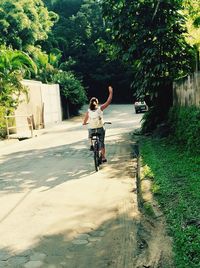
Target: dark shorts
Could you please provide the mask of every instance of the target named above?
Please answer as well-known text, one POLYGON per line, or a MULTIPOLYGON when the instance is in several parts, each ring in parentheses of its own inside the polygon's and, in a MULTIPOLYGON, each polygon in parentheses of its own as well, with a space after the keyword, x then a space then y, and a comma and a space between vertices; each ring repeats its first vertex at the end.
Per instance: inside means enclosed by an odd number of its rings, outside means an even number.
POLYGON ((105 138, 105 130, 102 126, 101 128, 93 129, 88 129, 89 134, 89 138, 92 138, 92 134, 98 133, 99 135, 100 144, 101 148, 104 148, 105 146, 104 142, 105 138))

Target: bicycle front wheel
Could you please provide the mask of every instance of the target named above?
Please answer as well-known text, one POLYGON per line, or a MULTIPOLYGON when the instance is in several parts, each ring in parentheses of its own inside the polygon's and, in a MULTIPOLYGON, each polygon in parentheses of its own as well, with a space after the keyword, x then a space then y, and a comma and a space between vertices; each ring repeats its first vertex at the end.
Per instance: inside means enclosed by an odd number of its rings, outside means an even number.
POLYGON ((95 150, 94 153, 94 161, 95 167, 95 171, 98 171, 99 169, 99 158, 98 151, 95 150))

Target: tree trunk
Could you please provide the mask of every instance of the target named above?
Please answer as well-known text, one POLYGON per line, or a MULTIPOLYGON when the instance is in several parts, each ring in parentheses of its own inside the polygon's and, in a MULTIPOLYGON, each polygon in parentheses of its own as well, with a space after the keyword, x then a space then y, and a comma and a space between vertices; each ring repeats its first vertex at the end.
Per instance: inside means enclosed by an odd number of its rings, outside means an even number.
POLYGON ((66 106, 67 115, 67 119, 71 118, 70 117, 69 107, 69 103, 67 99, 66 101, 67 107, 66 106))
POLYGON ((160 114, 160 120, 161 122, 165 120, 167 118, 169 110, 173 105, 173 84, 171 83, 164 85, 163 86, 158 92, 158 96, 156 101, 156 105, 160 114))

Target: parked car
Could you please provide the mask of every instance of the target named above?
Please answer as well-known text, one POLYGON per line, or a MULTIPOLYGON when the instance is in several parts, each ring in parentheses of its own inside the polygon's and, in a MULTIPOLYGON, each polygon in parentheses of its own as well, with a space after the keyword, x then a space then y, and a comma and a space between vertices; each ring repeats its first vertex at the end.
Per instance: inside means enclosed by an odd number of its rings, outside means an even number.
POLYGON ((134 103, 135 111, 137 113, 142 112, 146 112, 148 109, 148 107, 145 101, 139 101, 141 100, 137 101, 134 103))

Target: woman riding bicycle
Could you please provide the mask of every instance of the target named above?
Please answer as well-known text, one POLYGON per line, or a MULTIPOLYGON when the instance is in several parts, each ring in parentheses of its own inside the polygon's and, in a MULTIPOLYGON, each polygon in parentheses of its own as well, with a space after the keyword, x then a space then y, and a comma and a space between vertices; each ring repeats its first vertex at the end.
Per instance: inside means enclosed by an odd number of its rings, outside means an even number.
POLYGON ((100 141, 101 150, 102 160, 103 163, 107 162, 107 160, 105 156, 105 146, 104 142, 105 136, 105 130, 103 126, 103 111, 108 107, 112 100, 113 93, 113 89, 110 85, 108 88, 109 92, 109 95, 106 102, 103 104, 99 106, 99 103, 97 98, 95 97, 91 98, 90 102, 89 103, 89 108, 85 115, 83 122, 83 126, 89 123, 88 133, 89 131, 89 137, 91 144, 90 150, 93 150, 92 140, 92 136, 94 133, 98 133, 100 141))

